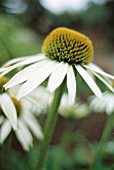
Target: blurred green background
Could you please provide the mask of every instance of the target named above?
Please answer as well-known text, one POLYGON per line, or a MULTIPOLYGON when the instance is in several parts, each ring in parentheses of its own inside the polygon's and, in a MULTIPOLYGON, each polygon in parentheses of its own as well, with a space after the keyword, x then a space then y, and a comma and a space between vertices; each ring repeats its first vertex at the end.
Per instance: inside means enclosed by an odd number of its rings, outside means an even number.
MULTIPOLYGON (((6 61, 13 58, 36 54, 40 52, 41 46, 43 41, 45 37, 49 32, 55 28, 60 27, 67 27, 81 32, 88 36, 92 40, 94 47, 95 54, 94 55, 94 62, 100 66, 106 71, 113 74, 114 72, 114 0, 62 0, 2 0, 0 2, 0 66, 6 61)), ((55 147, 52 147, 46 164, 47 170, 88 170, 91 163, 96 145, 94 146, 90 143, 99 141, 105 123, 107 118, 104 114, 92 114, 86 118, 79 120, 67 120, 59 116, 59 117, 53 138, 52 143, 55 147), (71 128, 72 123, 73 127, 71 128), (64 140, 62 136, 64 136, 64 140)), ((33 166, 35 159, 37 155, 37 149, 33 148, 29 153, 25 153, 19 145, 14 139, 11 144, 13 149, 10 153, 10 157, 6 153, 6 157, 1 159, 3 165, 0 170, 21 170, 28 169, 34 170, 33 166)), ((113 170, 112 163, 114 161, 114 151, 113 154, 108 151, 107 155, 103 159, 105 166, 98 162, 98 167, 94 170, 113 170), (108 160, 109 154, 113 157, 112 159, 108 160), (109 167, 110 163, 112 165, 110 169, 109 167)), ((78 94, 84 102, 88 93, 90 92, 86 85, 79 80, 78 85, 78 94)), ((4 144, 0 149, 7 151, 4 144)), ((102 88, 105 89, 104 85, 102 88)))

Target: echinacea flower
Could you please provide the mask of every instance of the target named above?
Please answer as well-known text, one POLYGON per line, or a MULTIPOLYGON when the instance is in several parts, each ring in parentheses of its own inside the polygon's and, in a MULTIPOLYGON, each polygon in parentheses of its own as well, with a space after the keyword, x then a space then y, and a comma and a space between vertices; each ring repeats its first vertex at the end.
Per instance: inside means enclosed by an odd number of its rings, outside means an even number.
MULTIPOLYGON (((15 94, 11 92, 13 91, 11 90, 10 95, 11 98, 15 108, 17 116, 17 128, 14 132, 18 140, 22 146, 24 150, 29 150, 29 149, 33 144, 33 135, 38 139, 43 139, 43 133, 40 126, 38 121, 34 114, 33 115, 32 109, 34 105, 33 104, 30 100, 27 100, 28 99, 27 96, 22 98, 23 99, 18 100, 15 98, 15 94)), ((9 119, 3 115, 3 111, 4 111, 1 107, 0 122, 0 143, 2 144, 6 139, 8 137, 12 130, 12 126, 11 123, 9 119)), ((32 101, 32 97, 29 96, 29 99, 31 98, 32 101)), ((14 87, 13 92, 14 92, 14 88, 15 89, 14 87)), ((7 104, 6 107, 7 109, 7 104)))
POLYGON ((97 98, 95 97, 97 96, 91 96, 90 99, 90 108, 96 112, 106 112, 108 116, 109 115, 112 114, 114 111, 114 94, 108 91, 107 91, 103 93, 103 98, 104 99, 100 100, 97 98))
POLYGON ((60 106, 59 107, 59 111, 58 111, 60 115, 61 115, 66 118, 80 119, 85 117, 88 116, 89 112, 89 108, 87 104, 82 102, 78 99, 77 100, 73 105, 69 105, 68 96, 65 92, 62 97, 60 106))
MULTIPOLYGON (((89 112, 89 108, 87 104, 83 102, 78 98, 77 97, 76 103, 75 101, 73 105, 70 105, 68 95, 67 93, 63 93, 59 108, 58 113, 62 116, 67 118, 71 118, 78 119, 88 116, 89 112)), ((49 91, 47 91, 45 87, 41 86, 40 86, 37 88, 31 93, 30 92, 29 96, 33 96, 36 101, 38 101, 38 103, 39 107, 36 108, 37 110, 36 112, 34 108, 35 114, 35 115, 39 116, 39 113, 48 113, 50 107, 51 107, 54 96, 53 93, 49 93, 49 91), (39 111, 38 110, 38 108, 40 108, 39 111)))
MULTIPOLYGON (((88 116, 89 112, 89 108, 87 104, 83 102, 78 98, 77 97, 76 103, 75 101, 73 105, 70 105, 68 95, 67 93, 63 93, 59 108, 58 113, 62 116, 68 118, 78 119, 88 116)), ((54 97, 53 93, 49 93, 49 91, 47 91, 45 87, 41 86, 40 86, 37 88, 32 93, 31 92, 29 96, 33 96, 39 104, 39 107, 38 108, 41 108, 40 113, 42 112, 44 113, 48 113, 48 111, 50 107, 52 104, 53 99, 54 97)), ((36 115, 39 115, 38 109, 37 108, 36 115)))
POLYGON ((33 99, 34 97, 35 103, 33 104, 35 104, 33 108, 35 114, 38 115, 42 113, 47 113, 51 104, 53 100, 53 94, 48 91, 45 87, 41 86, 40 86, 37 88, 28 95, 31 96, 33 99))
POLYGON ((32 91, 42 83, 45 79, 49 77, 48 85, 47 89, 53 93, 62 83, 66 76, 67 85, 69 100, 70 104, 73 104, 75 99, 76 93, 76 73, 79 73, 84 80, 93 92, 97 97, 102 98, 102 94, 99 88, 90 74, 90 72, 103 82, 110 90, 114 92, 114 90, 110 83, 110 79, 114 79, 114 76, 104 72, 101 68, 96 65, 92 63, 93 55, 94 52, 92 43, 86 36, 80 33, 70 29, 64 28, 57 28, 50 33, 46 38, 43 43, 42 48, 42 53, 38 55, 32 57, 28 57, 18 58, 10 61, 6 63, 2 69, 7 68, 1 72, 1 76, 5 75, 12 70, 18 67, 23 66, 30 64, 32 64, 25 68, 20 71, 10 79, 8 83, 4 86, 6 89, 22 83, 24 83, 20 89, 18 93, 17 97, 20 98, 26 95, 32 91))

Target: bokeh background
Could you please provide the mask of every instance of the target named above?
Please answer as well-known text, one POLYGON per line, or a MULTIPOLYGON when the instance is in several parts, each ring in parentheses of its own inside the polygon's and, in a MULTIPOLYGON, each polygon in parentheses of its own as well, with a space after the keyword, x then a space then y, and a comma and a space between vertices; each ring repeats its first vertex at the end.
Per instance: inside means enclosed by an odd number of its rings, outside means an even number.
MULTIPOLYGON (((41 46, 43 41, 45 37, 49 32, 55 28, 60 27, 67 27, 76 30, 85 34, 92 40, 95 52, 94 57, 94 62, 108 72, 114 74, 114 0, 46 0, 0 0, 0 66, 6 61, 13 58, 32 55, 36 54, 41 52, 41 46)), ((76 166, 77 166, 78 170, 88 170, 88 165, 92 162, 93 153, 91 150, 91 143, 99 141, 102 132, 107 118, 106 114, 94 114, 94 113, 89 116, 80 120, 71 120, 65 119, 60 116, 59 117, 53 138, 52 143, 54 146, 50 155, 50 160, 47 164, 49 170, 75 170, 76 166), (67 154, 65 154, 58 144, 65 148, 67 154), (63 159, 63 168, 59 167, 61 163, 60 163, 63 159), (65 140, 62 139, 63 133, 65 133, 65 140), (72 136, 77 136, 75 140, 72 136), (74 151, 72 155, 72 148, 74 148, 74 151), (53 162, 53 165, 50 165, 50 162, 53 162), (73 123, 73 127, 71 126, 73 123), (77 165, 73 165, 76 163, 77 165)), ((33 164, 37 152, 35 148, 28 153, 25 153, 16 141, 15 137, 11 144, 13 149, 11 153, 11 160, 4 158, 4 162, 8 162, 11 167, 11 170, 18 169, 16 170, 32 169, 30 163, 33 164)), ((86 85, 82 85, 81 81, 80 79, 78 87, 78 95, 83 101, 87 101, 87 95, 91 93, 86 85)), ((6 166, 0 168, 2 170, 7 170, 6 166)), ((100 168, 95 170, 107 170, 100 168)), ((103 85, 102 89, 106 89, 103 85)))

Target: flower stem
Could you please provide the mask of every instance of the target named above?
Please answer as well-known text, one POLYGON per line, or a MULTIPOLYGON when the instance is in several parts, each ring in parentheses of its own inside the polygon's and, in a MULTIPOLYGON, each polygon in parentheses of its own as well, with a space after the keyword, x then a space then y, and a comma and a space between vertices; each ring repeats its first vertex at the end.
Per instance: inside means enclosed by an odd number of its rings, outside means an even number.
POLYGON ((113 126, 114 113, 114 111, 110 116, 109 115, 103 132, 99 143, 98 146, 95 157, 91 166, 90 165, 90 170, 94 170, 99 169, 96 167, 100 165, 98 164, 102 161, 100 161, 103 155, 103 150, 106 143, 110 136, 112 129, 114 125, 113 126))
POLYGON ((108 118, 108 119, 105 126, 104 130, 102 134, 101 139, 98 146, 97 152, 96 156, 97 154, 98 158, 101 158, 103 153, 103 148, 110 136, 113 126, 114 113, 112 113, 108 118))
POLYGON ((39 153, 39 157, 37 166, 37 170, 42 170, 42 169, 44 165, 45 158, 47 153, 49 144, 51 140, 53 132, 56 122, 57 117, 57 113, 60 103, 63 91, 64 85, 64 81, 62 84, 55 92, 54 98, 51 106, 49 111, 46 123, 44 131, 44 139, 41 144, 40 146, 39 153))

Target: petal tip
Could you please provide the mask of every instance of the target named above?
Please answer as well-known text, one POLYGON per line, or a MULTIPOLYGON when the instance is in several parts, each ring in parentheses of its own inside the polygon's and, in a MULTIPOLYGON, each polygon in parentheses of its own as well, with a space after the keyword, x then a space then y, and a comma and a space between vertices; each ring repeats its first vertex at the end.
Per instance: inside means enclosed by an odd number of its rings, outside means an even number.
POLYGON ((12 126, 14 131, 18 130, 17 129, 17 123, 14 125, 13 123, 12 126))

